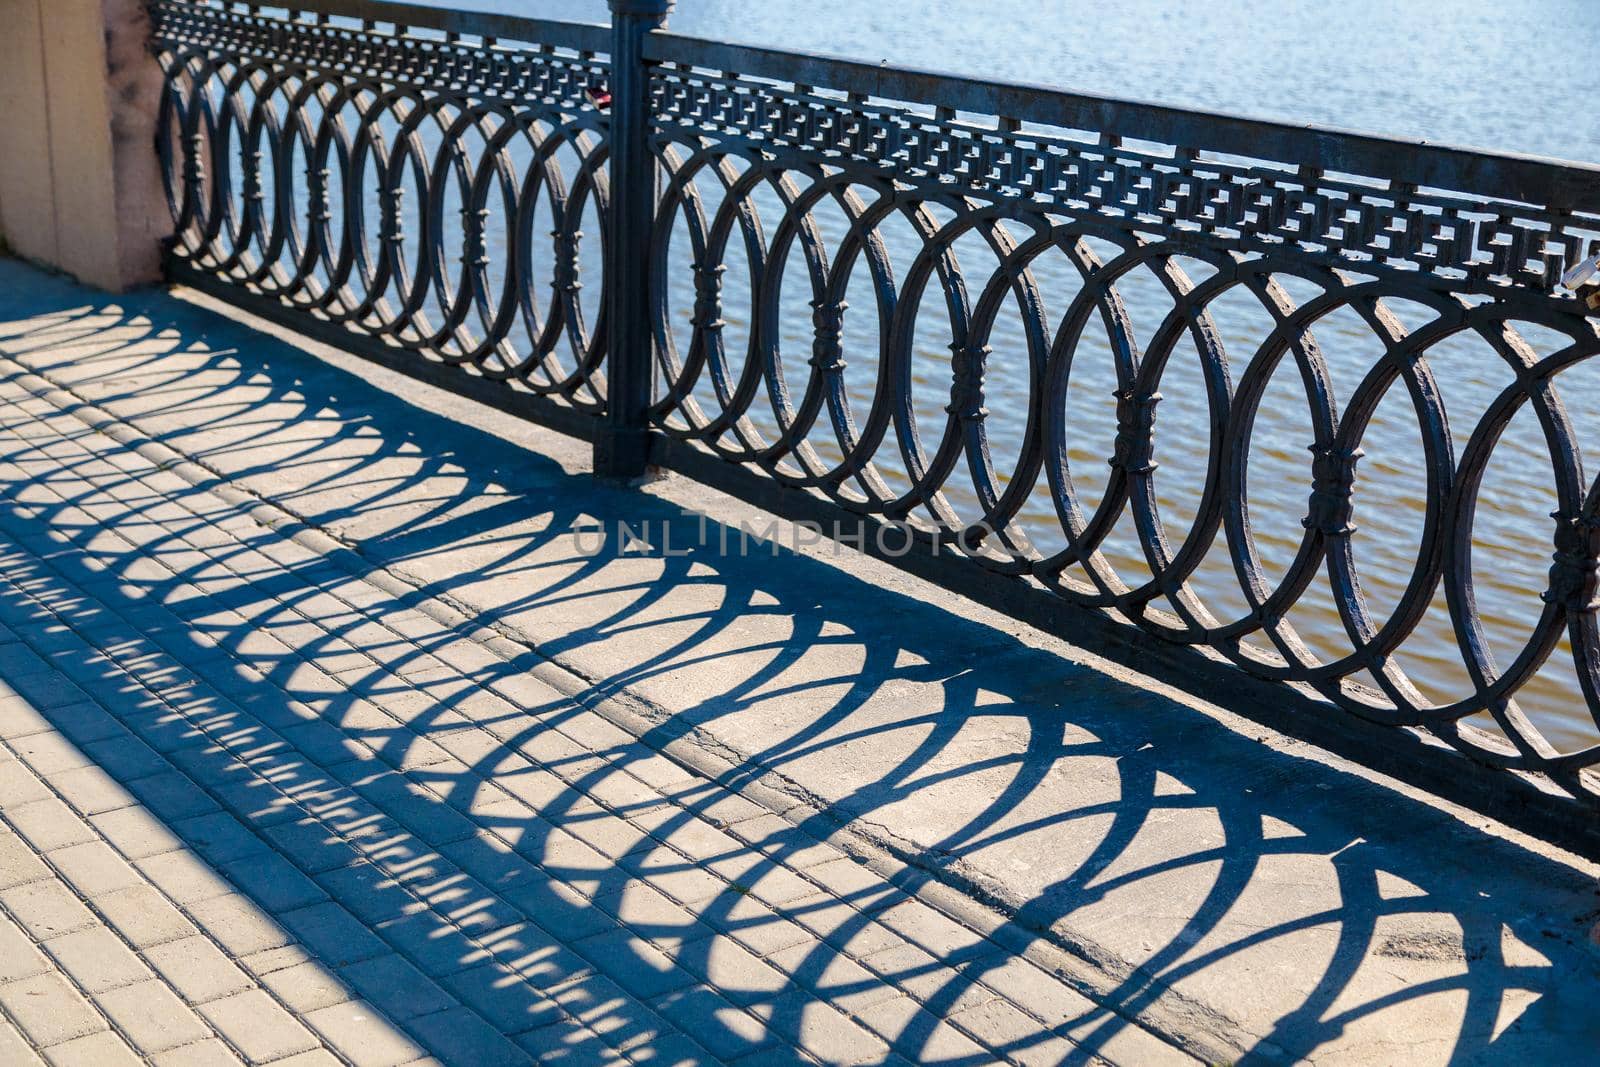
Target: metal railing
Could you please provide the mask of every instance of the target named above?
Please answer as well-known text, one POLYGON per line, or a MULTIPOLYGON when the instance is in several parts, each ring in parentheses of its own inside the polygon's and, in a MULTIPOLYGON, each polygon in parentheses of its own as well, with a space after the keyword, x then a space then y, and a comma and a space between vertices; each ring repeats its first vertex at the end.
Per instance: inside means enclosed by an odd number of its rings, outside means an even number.
POLYGON ((1275 123, 684 37, 665 30, 666 0, 614 0, 611 28, 467 13, 367 0, 314 0, 286 10, 214 0, 154 0, 155 40, 169 80, 160 135, 176 228, 171 275, 341 346, 593 440, 598 471, 625 478, 664 465, 825 529, 866 520, 860 547, 1086 644, 1475 804, 1558 813, 1541 828, 1593 846, 1600 744, 1557 744, 1517 700, 1536 689, 1600 718, 1600 490, 1579 459, 1589 411, 1556 388, 1600 350, 1596 318, 1558 279, 1600 241, 1600 167, 1275 123), (1554 517, 1526 592, 1533 613, 1513 636, 1482 604, 1484 482, 1512 428, 1549 454, 1536 483, 1554 517), (1403 509, 1362 491, 1408 475, 1413 556, 1394 564, 1381 605, 1363 585, 1356 520, 1403 509), (1371 439, 1392 434, 1399 405, 1415 455, 1368 477, 1355 469, 1371 439), (1405 664, 1424 634, 1460 658, 1423 681, 1405 664), (1443 395, 1472 375, 1477 396, 1451 425, 1443 395), (1291 532, 1265 537, 1267 504, 1295 511, 1291 532), (1156 476, 1159 455, 1193 483, 1176 491, 1156 476), (1288 442, 1282 393, 1303 411, 1288 442), (881 534, 891 528, 918 551, 891 551, 881 534), (1086 389, 1105 409, 1083 416, 1086 389))

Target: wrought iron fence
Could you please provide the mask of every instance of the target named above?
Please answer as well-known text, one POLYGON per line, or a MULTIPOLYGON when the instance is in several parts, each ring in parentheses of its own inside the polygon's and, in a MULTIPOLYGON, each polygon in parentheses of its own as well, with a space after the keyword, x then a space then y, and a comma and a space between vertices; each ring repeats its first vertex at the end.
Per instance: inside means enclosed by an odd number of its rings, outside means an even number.
POLYGON ((611 28, 472 14, 364 0, 318 0, 286 10, 212 0, 155 0, 156 42, 169 79, 161 138, 175 223, 171 274, 345 346, 592 437, 600 470, 627 477, 659 463, 797 516, 895 524, 929 552, 893 555, 924 574, 1194 684, 1295 708, 1301 730, 1353 716, 1392 727, 1368 754, 1458 796, 1556 788, 1588 807, 1600 796, 1600 744, 1556 740, 1517 700, 1555 669, 1554 697, 1600 721, 1600 489, 1579 458, 1600 392, 1573 386, 1600 348, 1596 317, 1558 279, 1600 241, 1600 167, 1406 142, 688 38, 664 30, 665 0, 614 0, 611 28), (1550 466, 1533 481, 1552 504, 1532 582, 1533 615, 1508 644, 1482 604, 1484 482, 1510 430, 1527 423, 1550 466), (1404 507, 1414 513, 1414 553, 1396 565, 1381 606, 1364 586, 1359 520, 1404 507), (1357 462, 1399 405, 1415 448, 1410 460, 1358 477, 1357 462), (1422 633, 1460 658, 1451 682, 1407 667, 1422 633), (1461 760, 1430 763, 1439 743, 1512 773, 1471 785, 1461 760), (1262 501, 1296 510, 1292 533, 1265 544, 1262 501), (1452 423, 1444 396, 1472 373, 1484 379, 1452 423), (1414 479, 1402 501, 1363 494, 1397 471, 1414 479), (1308 440, 1278 441, 1286 390, 1308 440), (1157 456, 1193 482, 1163 486, 1157 456), (1106 402, 1102 416, 1083 415, 1084 388, 1106 402), (1303 464, 1262 455, 1310 446, 1303 464))
POLYGON ((581 299, 582 220, 606 212, 607 123, 592 97, 608 78, 603 28, 517 21, 508 27, 542 43, 519 47, 360 17, 366 10, 403 19, 402 5, 331 5, 317 13, 272 14, 253 5, 161 2, 153 6, 168 83, 158 134, 176 232, 175 255, 185 265, 390 345, 598 413, 604 410, 605 305, 581 299), (498 243, 509 262, 492 272, 490 220, 497 212, 509 228, 498 243), (541 243, 550 271, 547 295, 530 285, 541 243), (336 19, 329 10, 350 10, 356 18, 336 19))

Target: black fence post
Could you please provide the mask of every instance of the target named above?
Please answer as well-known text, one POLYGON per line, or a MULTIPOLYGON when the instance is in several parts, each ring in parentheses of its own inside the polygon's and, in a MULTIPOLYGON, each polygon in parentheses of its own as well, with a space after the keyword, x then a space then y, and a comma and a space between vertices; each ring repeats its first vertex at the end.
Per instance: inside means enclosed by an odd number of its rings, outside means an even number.
POLYGON ((606 236, 605 283, 608 323, 606 363, 607 417, 595 439, 594 470, 599 476, 629 480, 645 474, 649 459, 648 409, 652 398, 652 345, 648 298, 649 269, 648 246, 655 208, 655 166, 649 147, 649 81, 642 53, 643 38, 653 29, 664 26, 675 0, 609 0, 612 17, 609 185, 610 201, 606 236))

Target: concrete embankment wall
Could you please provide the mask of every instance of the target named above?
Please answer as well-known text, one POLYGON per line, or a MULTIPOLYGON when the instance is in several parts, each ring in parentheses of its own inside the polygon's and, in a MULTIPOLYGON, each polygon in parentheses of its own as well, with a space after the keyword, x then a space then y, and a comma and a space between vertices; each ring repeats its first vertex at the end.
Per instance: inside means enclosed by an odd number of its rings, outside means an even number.
POLYGON ((161 79, 159 68, 147 50, 148 17, 140 0, 0 0, 0 238, 11 253, 67 272, 99 288, 119 290, 159 279, 159 240, 170 228, 154 146, 161 79))

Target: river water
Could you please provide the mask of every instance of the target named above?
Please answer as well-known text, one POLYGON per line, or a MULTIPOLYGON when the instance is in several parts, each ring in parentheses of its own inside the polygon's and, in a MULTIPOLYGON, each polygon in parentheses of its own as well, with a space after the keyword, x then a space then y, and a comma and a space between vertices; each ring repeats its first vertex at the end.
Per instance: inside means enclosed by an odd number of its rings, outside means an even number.
MULTIPOLYGON (((1592 100, 1600 69, 1600 7, 1589 0, 1457 0, 1449 5, 1418 0, 1189 0, 1127 0, 1098 4, 1045 0, 679 0, 668 28, 687 34, 1064 87, 1126 98, 1587 161, 1600 161, 1600 120, 1592 100)), ((605 0, 432 0, 444 6, 606 23, 605 0)))
MULTIPOLYGON (((670 27, 679 32, 1077 89, 1100 94, 1581 160, 1600 161, 1600 127, 1592 92, 1600 50, 1600 7, 1586 0, 1460 1, 1449 5, 1375 0, 1232 0, 1187 4, 1137 0, 1091 5, 1048 0, 872 0, 681 0, 670 27)), ((1477 602, 1499 663, 1513 659, 1539 613, 1550 553, 1551 463, 1538 422, 1526 410, 1512 422, 1491 461, 1472 534, 1477 602)), ((1385 397, 1366 437, 1357 486, 1356 555, 1370 609, 1381 624, 1411 577, 1421 531, 1425 486, 1418 418, 1402 387, 1385 397)), ((1290 363, 1269 384, 1249 462, 1250 518, 1268 576, 1282 574, 1300 541, 1310 478, 1311 425, 1304 390, 1290 363)), ((1196 352, 1184 341, 1164 379, 1157 435, 1157 492, 1170 538, 1181 542, 1207 464, 1206 405, 1196 352)), ((1086 508, 1098 501, 1115 426, 1108 399, 1115 381, 1104 335, 1080 344, 1067 403, 1075 427, 1068 458, 1086 508)), ((1441 385, 1457 457, 1486 405, 1513 377, 1482 338, 1462 336, 1433 347, 1429 359, 1441 385)), ((989 430, 999 470, 1017 454, 1026 395, 1024 334, 1013 304, 991 338, 989 430)), ((1564 643, 1519 697, 1530 718, 1564 751, 1595 742, 1596 734, 1564 643)), ((1445 704, 1471 691, 1441 593, 1397 659, 1428 698, 1445 704)), ((941 425, 949 387, 948 318, 931 295, 919 316, 914 400, 924 436, 941 425)), ((1383 352, 1369 327, 1344 310, 1316 327, 1341 403, 1383 352)), ((864 275, 843 333, 857 415, 870 403, 878 337, 864 275)), ((781 348, 794 386, 810 351, 811 319, 804 269, 791 255, 780 318, 781 348)), ((1230 294, 1212 306, 1237 377, 1271 324, 1258 301, 1230 294)), ((1325 579, 1315 583, 1289 617, 1318 655, 1335 657, 1347 642, 1325 579)), ((1561 375, 1561 393, 1590 457, 1600 448, 1600 359, 1561 375)), ((1220 543, 1193 582, 1219 619, 1246 610, 1237 578, 1220 543)), ((730 251, 724 312, 733 369, 740 368, 749 327, 747 266, 730 251)), ((453 5, 603 23, 604 0, 466 0, 453 5)), ((1152 276, 1121 285, 1138 340, 1145 342, 1171 306, 1152 276)), ((1041 264, 1039 278, 1051 331, 1074 292, 1075 273, 1060 260, 1041 264)), ((1041 483, 1021 515, 1038 546, 1049 551, 1063 544, 1054 509, 1041 483)), ((1131 586, 1150 574, 1127 519, 1108 544, 1107 557, 1131 586)), ((672 292, 673 316, 684 338, 694 295, 681 227, 670 256, 684 282, 672 292)), ((968 283, 974 297, 994 265, 981 246, 957 246, 976 268, 968 283)), ((1409 329, 1425 324, 1429 313, 1399 301, 1393 310, 1409 329)), ((825 237, 843 232, 842 215, 817 219, 825 237)), ((889 235, 891 250, 916 246, 908 234, 889 235)), ((1530 330, 1535 349, 1554 343, 1530 330)), ((953 499, 970 513, 973 497, 953 499)))

